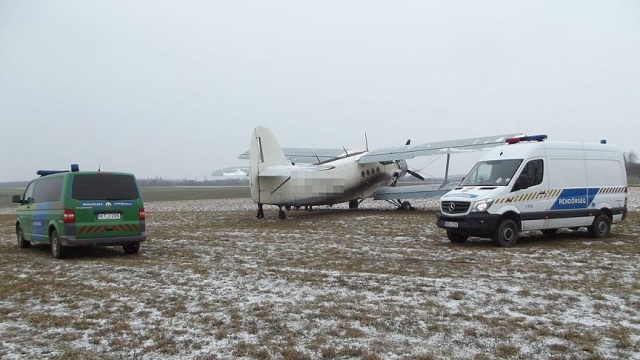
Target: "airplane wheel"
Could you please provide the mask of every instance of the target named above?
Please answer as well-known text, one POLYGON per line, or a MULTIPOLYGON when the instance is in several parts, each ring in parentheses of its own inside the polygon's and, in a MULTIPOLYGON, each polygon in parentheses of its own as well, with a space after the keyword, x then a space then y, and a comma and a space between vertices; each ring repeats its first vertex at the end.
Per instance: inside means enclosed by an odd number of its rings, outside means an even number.
POLYGON ((279 219, 283 220, 286 219, 286 214, 284 210, 280 209, 279 212, 279 219))
POLYGON ((357 209, 359 204, 357 200, 353 200, 349 201, 349 209, 357 209))

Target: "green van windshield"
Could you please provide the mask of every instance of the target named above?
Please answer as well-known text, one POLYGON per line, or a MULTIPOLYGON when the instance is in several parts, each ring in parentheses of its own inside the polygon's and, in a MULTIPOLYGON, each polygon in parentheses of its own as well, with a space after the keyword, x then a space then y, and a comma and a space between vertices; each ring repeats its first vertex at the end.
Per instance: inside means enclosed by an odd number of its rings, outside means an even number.
POLYGON ((139 197, 137 187, 134 179, 131 175, 108 174, 80 174, 73 177, 72 198, 79 200, 134 200, 139 197))

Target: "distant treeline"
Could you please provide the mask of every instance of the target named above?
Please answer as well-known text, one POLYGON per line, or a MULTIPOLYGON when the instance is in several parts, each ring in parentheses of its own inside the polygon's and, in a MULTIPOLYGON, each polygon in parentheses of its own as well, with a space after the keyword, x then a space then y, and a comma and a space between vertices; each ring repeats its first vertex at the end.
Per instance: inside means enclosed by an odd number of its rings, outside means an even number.
MULTIPOLYGON (((142 179, 138 179, 139 184, 144 187, 163 186, 249 186, 249 176, 246 177, 231 177, 228 179, 206 179, 202 180, 190 179, 183 179, 179 180, 173 179, 165 179, 161 177, 142 179)), ((628 178, 640 178, 640 160, 638 156, 633 150, 623 154, 628 178)), ((0 188, 25 188, 29 181, 17 181, 15 182, 0 182, 0 188)), ((411 176, 406 176, 400 181, 405 182, 422 182, 411 176)), ((459 177, 453 176, 449 179, 452 181, 459 181, 459 177)))
POLYGON ((638 157, 638 155, 633 151, 631 151, 627 153, 624 153, 624 157, 627 174, 630 177, 640 177, 640 163, 638 157))
POLYGON ((28 185, 29 181, 17 181, 15 182, 4 182, 0 183, 0 188, 20 188, 20 189, 24 188, 28 185))
POLYGON ((164 186, 249 186, 249 177, 243 178, 235 177, 227 179, 213 179, 211 180, 207 179, 203 180, 187 179, 176 180, 174 179, 164 179, 161 177, 154 177, 156 178, 138 179, 139 185, 143 187, 164 186))

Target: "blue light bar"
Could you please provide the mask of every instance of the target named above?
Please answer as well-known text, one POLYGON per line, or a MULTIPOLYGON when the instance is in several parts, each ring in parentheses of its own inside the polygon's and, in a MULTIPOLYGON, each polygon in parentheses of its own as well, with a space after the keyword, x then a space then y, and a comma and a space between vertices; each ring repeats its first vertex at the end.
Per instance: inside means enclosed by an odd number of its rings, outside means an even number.
POLYGON ((37 173, 37 175, 42 176, 46 176, 59 173, 66 172, 67 172, 66 170, 62 171, 58 170, 38 170, 37 173))
MULTIPOLYGON (((46 176, 55 174, 59 173, 68 172, 68 170, 39 170, 35 173, 39 176, 46 176)), ((79 165, 77 164, 71 164, 71 171, 74 172, 78 172, 79 170, 79 165)))
POLYGON ((547 139, 547 135, 542 135, 542 134, 540 135, 526 136, 522 138, 522 141, 536 141, 540 142, 546 139, 547 139))

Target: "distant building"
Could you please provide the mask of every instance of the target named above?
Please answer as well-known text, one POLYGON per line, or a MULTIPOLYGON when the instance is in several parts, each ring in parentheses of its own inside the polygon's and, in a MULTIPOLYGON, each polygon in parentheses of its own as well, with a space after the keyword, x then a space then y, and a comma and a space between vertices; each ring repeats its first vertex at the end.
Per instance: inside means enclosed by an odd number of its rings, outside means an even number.
POLYGON ((249 171, 249 167, 231 167, 218 170, 211 172, 212 180, 224 180, 237 179, 241 180, 244 179, 248 179, 249 171))

